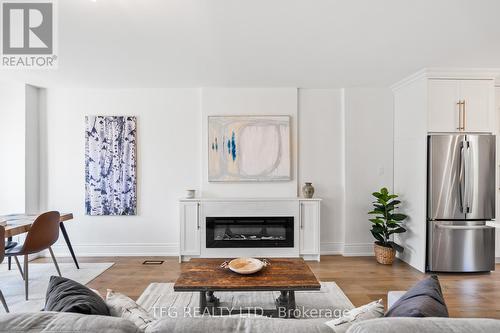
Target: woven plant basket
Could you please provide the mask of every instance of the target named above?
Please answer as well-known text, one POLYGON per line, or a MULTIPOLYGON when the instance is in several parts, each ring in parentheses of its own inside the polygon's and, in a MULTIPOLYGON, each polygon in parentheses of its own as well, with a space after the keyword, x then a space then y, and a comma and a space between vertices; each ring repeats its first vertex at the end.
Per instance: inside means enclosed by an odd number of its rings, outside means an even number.
POLYGON ((379 245, 376 243, 374 243, 374 250, 376 259, 378 263, 386 265, 390 265, 393 264, 396 252, 392 247, 387 247, 379 245))

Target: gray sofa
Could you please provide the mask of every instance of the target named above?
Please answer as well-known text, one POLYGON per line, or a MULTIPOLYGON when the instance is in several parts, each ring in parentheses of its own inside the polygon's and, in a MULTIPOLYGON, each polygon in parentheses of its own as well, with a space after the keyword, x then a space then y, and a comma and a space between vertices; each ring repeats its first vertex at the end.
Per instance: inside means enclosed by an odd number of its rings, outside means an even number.
MULTIPOLYGON (((145 333, 204 333, 208 332, 229 333, 235 332, 248 333, 252 332, 295 333, 334 333, 329 327, 323 324, 325 319, 304 320, 282 319, 275 319, 262 317, 242 318, 233 316, 222 318, 185 318, 179 319, 167 318, 159 320, 147 329, 145 333)), ((91 316, 68 313, 38 312, 0 315, 0 332, 5 333, 19 332, 72 333, 94 333, 98 332, 115 333, 143 333, 131 322, 124 319, 100 316, 91 316)), ((416 332, 493 333, 500 332, 500 320, 486 319, 419 318, 383 318, 369 320, 352 325, 346 333, 387 333, 416 332)))
MULTIPOLYGON (((167 318, 163 318, 156 321, 147 328, 145 333, 203 333, 209 332, 226 333, 252 333, 256 332, 291 333, 339 333, 345 331, 341 329, 334 331, 324 323, 330 319, 282 319, 262 317, 250 317, 228 316, 223 317, 167 318)), ((101 316, 82 315, 71 313, 43 312, 29 313, 6 314, 0 315, 0 333, 24 332, 65 333, 93 333, 97 332, 116 333, 144 333, 140 330, 130 321, 121 318, 101 316)), ((381 318, 368 320, 354 324, 347 329, 346 333, 388 333, 415 332, 492 333, 500 332, 500 320, 486 319, 421 318, 381 318)), ((388 293, 388 308, 405 293, 397 291, 388 293)))

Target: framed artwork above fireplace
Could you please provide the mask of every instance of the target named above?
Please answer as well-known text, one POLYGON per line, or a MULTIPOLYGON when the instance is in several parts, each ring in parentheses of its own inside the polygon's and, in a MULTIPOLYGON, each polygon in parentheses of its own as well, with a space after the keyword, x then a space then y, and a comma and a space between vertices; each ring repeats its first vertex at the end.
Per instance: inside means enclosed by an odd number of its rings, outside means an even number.
POLYGON ((284 181, 291 180, 290 131, 290 116, 208 116, 208 180, 212 182, 248 182, 271 181, 284 181))

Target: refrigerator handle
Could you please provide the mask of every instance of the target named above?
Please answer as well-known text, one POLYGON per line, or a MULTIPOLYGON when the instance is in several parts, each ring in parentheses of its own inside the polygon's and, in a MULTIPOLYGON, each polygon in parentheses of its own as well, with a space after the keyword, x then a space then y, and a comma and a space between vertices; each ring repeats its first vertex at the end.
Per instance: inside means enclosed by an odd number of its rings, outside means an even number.
POLYGON ((459 185, 460 203, 461 211, 462 213, 466 213, 466 199, 465 194, 466 196, 465 189, 465 148, 464 146, 465 142, 463 141, 461 143, 460 150, 460 154, 459 175, 459 185))
POLYGON ((467 186, 466 184, 467 202, 467 213, 471 213, 472 209, 474 202, 473 203, 474 198, 473 191, 475 187, 474 184, 474 175, 473 164, 474 153, 472 149, 472 146, 468 140, 467 143, 467 155, 466 178, 467 186))
POLYGON ((443 229, 460 230, 481 230, 495 228, 493 227, 492 227, 484 225, 475 225, 471 226, 463 225, 448 225, 436 224, 436 227, 439 228, 443 229))

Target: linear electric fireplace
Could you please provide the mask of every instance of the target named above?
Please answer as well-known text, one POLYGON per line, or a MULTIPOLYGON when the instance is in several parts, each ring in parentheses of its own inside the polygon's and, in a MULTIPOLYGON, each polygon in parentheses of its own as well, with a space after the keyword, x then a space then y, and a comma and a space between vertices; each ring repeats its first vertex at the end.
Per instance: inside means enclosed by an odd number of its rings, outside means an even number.
POLYGON ((281 247, 294 247, 294 216, 276 217, 206 217, 206 248, 258 248, 281 247))

